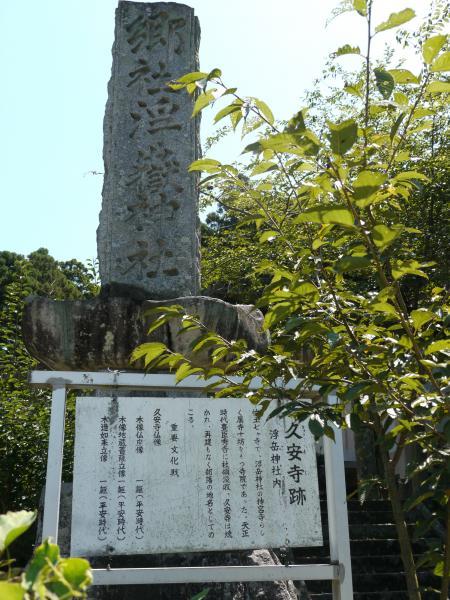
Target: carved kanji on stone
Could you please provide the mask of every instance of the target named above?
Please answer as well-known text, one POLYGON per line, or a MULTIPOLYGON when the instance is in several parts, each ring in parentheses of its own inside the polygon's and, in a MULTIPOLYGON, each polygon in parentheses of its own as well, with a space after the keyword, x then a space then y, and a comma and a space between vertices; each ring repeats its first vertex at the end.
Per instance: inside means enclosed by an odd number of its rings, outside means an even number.
POLYGON ((117 283, 139 286, 153 298, 165 298, 194 295, 199 292, 198 197, 195 177, 187 171, 189 164, 198 157, 198 122, 191 119, 192 101, 187 95, 177 94, 166 85, 169 81, 187 72, 198 70, 199 27, 191 9, 185 5, 157 3, 120 2, 117 12, 115 43, 113 49, 113 66, 104 125, 104 150, 105 172, 102 208, 97 236, 102 285, 117 283))

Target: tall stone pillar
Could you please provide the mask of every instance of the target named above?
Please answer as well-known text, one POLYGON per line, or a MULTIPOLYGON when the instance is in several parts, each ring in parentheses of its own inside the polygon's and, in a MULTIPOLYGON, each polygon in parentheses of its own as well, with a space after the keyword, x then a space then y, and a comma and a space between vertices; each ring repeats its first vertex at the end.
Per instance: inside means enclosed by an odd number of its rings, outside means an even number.
POLYGON ((199 24, 192 8, 176 3, 145 3, 120 1, 116 13, 115 41, 112 52, 113 62, 104 122, 104 156, 105 172, 102 206, 97 234, 100 274, 103 286, 114 283, 133 285, 143 289, 153 299, 192 296, 199 294, 199 272, 198 197, 195 174, 188 173, 188 165, 199 156, 199 119, 191 119, 192 101, 188 95, 177 93, 167 86, 168 82, 186 73, 198 70, 199 24))

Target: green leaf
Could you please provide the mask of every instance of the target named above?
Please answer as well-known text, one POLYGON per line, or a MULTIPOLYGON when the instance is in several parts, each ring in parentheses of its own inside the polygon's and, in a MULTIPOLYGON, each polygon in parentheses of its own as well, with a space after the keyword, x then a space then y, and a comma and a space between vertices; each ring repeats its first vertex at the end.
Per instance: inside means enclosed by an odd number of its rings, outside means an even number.
POLYGON ((273 114, 271 110, 267 104, 264 101, 254 98, 254 102, 256 106, 259 110, 265 119, 272 125, 273 125, 275 119, 273 114))
POLYGON ((435 81, 428 84, 428 85, 426 89, 426 93, 450 93, 450 82, 442 81, 435 81))
POLYGON ((277 168, 277 164, 273 162, 269 161, 264 161, 262 162, 257 164, 254 168, 251 173, 252 176, 257 175, 273 170, 277 168))
POLYGON ((428 177, 422 173, 421 173, 417 171, 402 171, 396 175, 392 180, 395 181, 404 181, 415 180, 430 181, 428 177))
POLYGON ((216 115, 214 119, 214 123, 218 122, 223 118, 233 113, 238 111, 240 112, 241 111, 242 103, 241 101, 236 101, 231 104, 225 107, 219 111, 216 115))
POLYGON ((180 89, 184 87, 188 84, 207 78, 208 74, 204 72, 193 72, 185 75, 176 80, 169 82, 168 86, 173 89, 180 89))
POLYGON ((438 352, 444 352, 442 351, 450 350, 450 338, 446 339, 444 339, 433 342, 426 348, 425 353, 427 355, 432 354, 438 352))
POLYGON ((397 118, 392 127, 390 133, 390 137, 392 143, 393 141, 395 136, 401 124, 405 117, 406 116, 404 112, 397 117, 397 118))
POLYGON ((293 291, 296 294, 300 296, 307 296, 314 297, 311 299, 318 299, 318 291, 316 286, 309 282, 303 282, 295 287, 293 291))
POLYGON ((242 107, 241 110, 233 112, 230 115, 230 120, 233 127, 233 130, 236 130, 236 128, 239 123, 242 119, 243 118, 242 107))
POLYGON ((378 90, 384 99, 388 99, 391 95, 393 91, 395 84, 393 76, 387 71, 382 68, 375 68, 374 72, 376 80, 376 85, 378 90))
POLYGON ((323 436, 324 432, 324 430, 323 426, 317 418, 315 418, 311 417, 308 422, 308 426, 312 434, 314 435, 315 439, 318 439, 323 436))
POLYGON ((38 585, 43 569, 47 567, 49 563, 53 565, 56 565, 60 559, 60 554, 58 546, 49 542, 47 539, 42 544, 35 549, 33 556, 25 571, 23 577, 24 584, 27 589, 32 589, 35 584, 38 585))
POLYGON ((444 562, 443 560, 439 560, 434 567, 433 574, 438 577, 443 577, 444 575, 444 562))
POLYGON ((427 499, 433 496, 433 492, 426 492, 418 496, 414 496, 410 498, 405 502, 404 506, 404 510, 408 512, 413 508, 418 505, 421 504, 427 499))
POLYGON ((397 312, 394 306, 387 302, 377 302, 370 305, 370 308, 375 311, 380 312, 386 313, 397 317, 397 312))
POLYGON ((390 228, 383 224, 380 224, 373 227, 372 232, 373 239, 376 246, 382 250, 386 248, 392 243, 394 242, 401 232, 398 230, 390 228))
POLYGON ((208 73, 207 78, 208 81, 215 78, 220 78, 222 75, 222 71, 218 68, 214 68, 208 73))
MULTIPOLYGON (((177 383, 189 376, 193 374, 202 372, 202 369, 199 367, 192 367, 190 363, 184 362, 177 370, 175 373, 175 378, 177 383)), ((228 351, 227 349, 224 350, 228 351)))
POLYGON ((387 71, 393 78, 396 84, 418 84, 420 79, 416 76, 410 71, 406 69, 391 69, 387 71))
POLYGON ((191 598, 191 600, 204 600, 207 596, 210 590, 207 588, 194 596, 194 597, 191 598))
POLYGON ((357 178, 353 181, 354 197, 358 200, 368 198, 378 191, 380 187, 384 184, 388 177, 384 174, 379 172, 364 170, 358 174, 357 178))
POLYGON ((345 85, 344 87, 344 91, 351 95, 353 95, 362 98, 363 94, 361 90, 358 86, 354 85, 345 85))
POLYGON ((403 260, 405 261, 397 260, 393 260, 391 267, 392 275, 395 280, 397 280, 406 275, 416 275, 424 278, 428 278, 427 274, 420 269, 421 266, 419 262, 414 260, 403 260))
POLYGON ((364 269, 370 266, 371 262, 367 256, 355 256, 347 255, 339 259, 334 265, 334 269, 338 272, 342 273, 357 270, 364 269))
POLYGON ((442 72, 450 70, 450 52, 445 52, 437 57, 434 61, 431 68, 431 72, 442 72))
POLYGON ((309 155, 317 154, 320 147, 320 142, 316 136, 307 130, 300 133, 281 133, 268 136, 268 137, 260 140, 260 147, 279 152, 294 152, 309 155))
POLYGON ((261 142, 257 141, 246 146, 242 152, 242 154, 246 153, 251 152, 254 154, 260 154, 262 151, 262 147, 261 142))
POLYGON ((414 325, 416 331, 420 330, 424 325, 434 319, 435 319, 435 314, 425 309, 419 309, 417 310, 413 310, 410 315, 414 325))
POLYGON ((422 46, 422 53, 424 60, 427 64, 431 64, 441 49, 444 45, 447 39, 447 35, 436 35, 425 40, 422 46))
POLYGON ((294 223, 311 222, 325 224, 335 224, 342 225, 346 227, 354 227, 354 219, 352 213, 347 208, 336 205, 327 205, 318 205, 307 209, 294 219, 294 223))
POLYGON ((274 231, 264 231, 260 237, 259 238, 259 243, 263 243, 267 241, 273 241, 279 234, 278 232, 274 231))
POLYGON ((349 44, 345 44, 345 45, 337 49, 333 54, 335 57, 339 56, 351 54, 357 54, 357 55, 361 54, 360 48, 358 47, 350 46, 349 44))
POLYGON ((414 10, 407 8, 397 13, 393 13, 389 16, 388 20, 378 25, 375 29, 376 33, 391 29, 399 26, 409 21, 416 16, 414 10))
POLYGON ((264 318, 264 329, 268 329, 278 322, 290 315, 292 310, 292 306, 291 302, 280 302, 271 308, 266 314, 264 318))
POLYGON ((330 143, 332 151, 337 154, 342 155, 346 153, 355 144, 357 137, 357 124, 352 118, 339 124, 328 123, 330 131, 330 143))
POLYGON ((27 511, 26 510, 14 512, 10 511, 5 514, 0 515, 0 552, 3 552, 13 541, 27 530, 30 528, 36 517, 36 511, 27 511))
POLYGON ((191 163, 188 170, 189 172, 200 171, 214 173, 220 171, 221 163, 217 160, 207 158, 203 159, 197 160, 191 163))
POLYGON ((207 106, 212 103, 216 100, 216 96, 214 94, 215 90, 210 90, 200 94, 196 100, 193 108, 192 117, 194 117, 202 110, 207 106))
POLYGON ((367 0, 353 0, 352 4, 355 11, 362 16, 366 16, 367 14, 367 0))
POLYGON ((92 582, 92 574, 89 563, 87 560, 80 558, 70 558, 62 560, 59 566, 62 573, 67 582, 71 585, 74 590, 79 591, 84 591, 92 582))
POLYGON ((150 342, 139 345, 132 353, 130 361, 134 362, 144 357, 145 366, 165 352, 168 349, 164 343, 156 342, 150 342))
POLYGON ((1 600, 20 600, 24 599, 25 591, 20 583, 15 583, 0 581, 0 596, 1 600))

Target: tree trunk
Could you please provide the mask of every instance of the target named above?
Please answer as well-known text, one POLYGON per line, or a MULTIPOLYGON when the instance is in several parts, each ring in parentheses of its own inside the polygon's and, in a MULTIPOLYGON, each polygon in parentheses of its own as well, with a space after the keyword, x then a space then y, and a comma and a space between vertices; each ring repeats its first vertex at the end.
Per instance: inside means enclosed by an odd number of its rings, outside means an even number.
POLYGON ((447 504, 447 512, 446 533, 444 552, 443 579, 442 577, 440 600, 447 600, 449 596, 450 574, 450 501, 447 504))
POLYGON ((410 600, 421 600, 422 596, 420 591, 411 543, 405 519, 405 517, 396 480, 394 467, 390 460, 389 453, 381 443, 379 448, 383 465, 384 473, 387 486, 400 546, 401 556, 405 572, 408 594, 410 600))

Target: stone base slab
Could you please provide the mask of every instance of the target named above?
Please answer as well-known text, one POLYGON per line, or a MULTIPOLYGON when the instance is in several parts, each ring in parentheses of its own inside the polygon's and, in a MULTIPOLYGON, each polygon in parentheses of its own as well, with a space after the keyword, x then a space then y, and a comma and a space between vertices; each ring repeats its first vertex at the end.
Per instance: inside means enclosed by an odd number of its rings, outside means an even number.
MULTIPOLYGON (((178 336, 179 320, 173 320, 150 335, 146 334, 153 317, 144 315, 151 308, 176 304, 184 307, 187 313, 195 315, 210 329, 228 340, 245 339, 250 349, 264 351, 268 343, 268 336, 262 329, 262 313, 249 305, 233 305, 218 299, 203 296, 181 297, 168 300, 147 300, 136 290, 122 288, 118 292, 108 288, 97 297, 85 300, 69 300, 59 301, 33 295, 26 300, 23 322, 23 335, 25 344, 30 354, 51 370, 87 370, 98 371, 110 369, 143 371, 143 364, 137 363, 130 364, 131 353, 139 344, 152 341, 164 342, 171 350, 190 356, 190 343, 200 334, 194 331, 178 336)), ((197 365, 207 364, 207 355, 206 351, 192 357, 197 365)))

